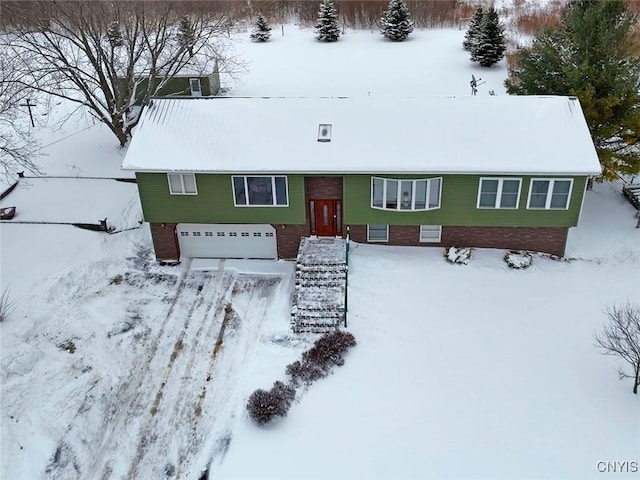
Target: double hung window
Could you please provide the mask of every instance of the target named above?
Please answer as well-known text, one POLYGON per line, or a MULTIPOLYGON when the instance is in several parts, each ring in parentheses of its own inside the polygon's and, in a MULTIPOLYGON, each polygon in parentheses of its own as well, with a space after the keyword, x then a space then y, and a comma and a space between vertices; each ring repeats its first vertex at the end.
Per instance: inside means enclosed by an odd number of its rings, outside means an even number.
POLYGON ((481 178, 480 181, 477 208, 500 209, 517 209, 519 201, 521 186, 521 179, 517 178, 481 178))
POLYGON ((528 204, 528 209, 556 209, 565 210, 569 207, 570 196, 572 188, 572 179, 532 179, 530 184, 528 204))
POLYGON ((170 193, 174 195, 196 195, 197 191, 195 175, 193 174, 174 174, 171 173, 167 174, 168 178, 169 188, 170 193))

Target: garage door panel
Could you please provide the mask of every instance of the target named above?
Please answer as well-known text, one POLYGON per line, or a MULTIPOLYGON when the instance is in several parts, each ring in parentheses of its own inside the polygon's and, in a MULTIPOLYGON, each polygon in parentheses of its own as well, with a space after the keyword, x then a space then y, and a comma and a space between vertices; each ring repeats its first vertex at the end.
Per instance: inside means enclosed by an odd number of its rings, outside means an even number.
POLYGON ((274 227, 270 225, 212 224, 178 224, 177 231, 182 256, 201 258, 251 258, 272 259, 277 258, 276 231, 274 227))

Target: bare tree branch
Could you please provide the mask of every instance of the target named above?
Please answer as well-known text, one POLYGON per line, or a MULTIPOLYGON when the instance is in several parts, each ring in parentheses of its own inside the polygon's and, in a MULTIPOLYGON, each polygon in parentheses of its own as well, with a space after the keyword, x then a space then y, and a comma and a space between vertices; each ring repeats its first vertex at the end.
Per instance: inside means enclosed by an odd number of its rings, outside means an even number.
POLYGON ((37 143, 32 136, 29 127, 29 113, 24 105, 27 98, 34 99, 33 93, 23 87, 23 75, 17 67, 17 59, 8 55, 6 51, 0 47, 0 172, 7 180, 18 171, 26 169, 33 173, 41 173, 34 161, 38 147, 37 143))
POLYGON ((122 147, 126 144, 140 116, 131 109, 136 100, 145 102, 149 97, 156 95, 177 75, 184 73, 199 75, 211 73, 216 65, 226 68, 226 74, 237 75, 246 71, 244 63, 232 52, 228 32, 234 21, 231 14, 222 10, 211 12, 205 8, 206 4, 194 4, 186 16, 179 12, 178 3, 113 0, 97 1, 48 1, 36 2, 50 14, 46 22, 33 22, 31 18, 20 18, 20 11, 12 12, 8 33, 0 37, 0 41, 13 57, 21 59, 22 84, 31 86, 38 91, 84 105, 97 120, 106 124, 118 139, 122 147), (191 29, 188 43, 180 31, 181 24, 191 29))
POLYGON ((619 372, 621 378, 630 378, 634 379, 633 393, 637 394, 640 383, 640 308, 628 302, 625 305, 608 307, 606 311, 609 321, 603 328, 600 334, 595 335, 597 346, 602 350, 602 354, 615 356, 620 358, 632 368, 632 374, 627 373, 620 367, 619 372))

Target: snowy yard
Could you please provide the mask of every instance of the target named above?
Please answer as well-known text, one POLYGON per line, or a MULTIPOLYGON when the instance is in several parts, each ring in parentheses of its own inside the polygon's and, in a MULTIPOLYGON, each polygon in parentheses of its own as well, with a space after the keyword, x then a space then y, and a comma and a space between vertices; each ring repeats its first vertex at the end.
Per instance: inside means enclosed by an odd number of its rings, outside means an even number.
MULTIPOLYGON (((148 226, 111 236, 60 225, 0 225, 0 288, 10 285, 18 304, 9 319, 0 325, 0 479, 69 478, 73 479, 168 478, 198 479, 207 467, 215 479, 254 478, 435 478, 440 479, 609 478, 596 468, 599 461, 639 461, 640 412, 629 381, 618 381, 615 360, 598 354, 592 334, 602 326, 605 306, 628 300, 640 303, 640 229, 635 229, 635 210, 621 197, 618 185, 604 184, 587 193, 580 226, 570 232, 566 262, 535 255, 530 269, 509 270, 499 250, 475 250, 469 266, 447 264, 440 249, 357 245, 350 251, 349 328, 359 343, 347 355, 346 364, 299 396, 286 419, 261 429, 248 419, 244 405, 251 392, 284 378, 284 370, 317 336, 292 334, 289 326, 294 267, 290 262, 193 261, 166 268, 153 262, 148 226)), ((487 72, 470 64, 460 45, 463 32, 455 30, 417 30, 406 44, 385 43, 376 33, 348 31, 336 45, 317 45, 311 32, 287 24, 284 38, 276 28, 271 43, 253 44, 243 37, 237 46, 251 63, 248 76, 230 92, 235 95, 380 95, 467 95, 471 73, 488 80, 478 94, 503 93, 504 63, 487 72)), ((39 159, 48 175, 119 177, 122 152, 108 130, 74 117, 62 131, 40 131, 47 156, 39 159)), ((100 185, 114 187, 91 193, 114 201, 81 204, 86 196, 76 185, 89 180, 63 179, 42 183, 61 182, 77 212, 93 221, 107 216, 131 227, 140 214, 138 201, 132 201, 131 184, 100 180, 100 185)), ((37 187, 12 193, 2 204, 14 204, 30 218, 62 219, 37 187)))
MULTIPOLYGON (((569 252, 582 258, 566 262, 535 255, 531 268, 521 271, 508 269, 499 250, 476 250, 469 266, 445 263, 441 250, 360 245, 352 250, 350 277, 350 329, 359 343, 347 356, 346 364, 328 379, 315 383, 281 423, 265 431, 257 428, 246 418, 237 418, 234 438, 219 474, 221 478, 436 478, 440 479, 601 478, 596 463, 613 459, 637 461, 640 417, 630 381, 620 382, 615 372, 617 361, 598 355, 592 334, 602 326, 604 306, 629 299, 640 302, 640 230, 633 228, 633 210, 610 185, 598 185, 587 197, 583 223, 570 240, 569 252)), ((266 387, 272 379, 283 378, 284 360, 271 376, 257 375, 255 383, 248 382, 246 395, 256 386, 266 387)))
POLYGON ((377 31, 355 31, 348 28, 337 43, 330 44, 317 42, 311 29, 302 29, 292 25, 285 25, 283 37, 279 26, 275 26, 271 40, 263 44, 250 42, 247 35, 242 36, 237 48, 244 52, 250 73, 233 89, 232 94, 238 96, 395 96, 429 96, 470 95, 469 83, 472 74, 486 83, 480 85, 478 95, 487 95, 491 89, 497 94, 505 93, 503 82, 507 75, 505 63, 501 62, 490 69, 483 68, 469 61, 468 54, 461 46, 464 32, 453 29, 416 30, 406 41, 397 43, 385 41, 377 31))
POLYGON ((137 226, 142 217, 140 213, 139 199, 135 183, 123 182, 112 179, 82 178, 29 178, 21 178, 16 189, 0 203, 0 207, 20 205, 12 223, 23 222, 35 223, 40 222, 81 223, 98 224, 100 220, 106 218, 109 227, 118 230, 137 226))

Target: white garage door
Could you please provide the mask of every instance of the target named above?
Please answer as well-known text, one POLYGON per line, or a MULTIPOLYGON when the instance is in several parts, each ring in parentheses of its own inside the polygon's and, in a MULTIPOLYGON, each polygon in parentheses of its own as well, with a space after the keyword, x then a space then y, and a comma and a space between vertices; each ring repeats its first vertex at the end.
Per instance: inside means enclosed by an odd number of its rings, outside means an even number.
POLYGON ((277 258, 276 234, 275 228, 269 225, 211 224, 178 224, 177 233, 182 256, 200 258, 248 258, 271 259, 277 258))

